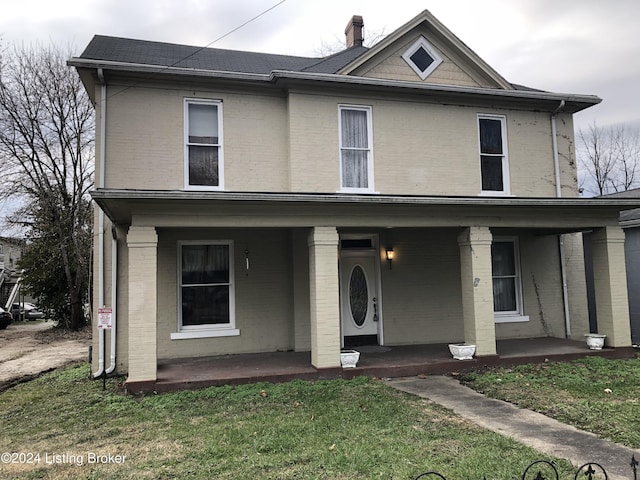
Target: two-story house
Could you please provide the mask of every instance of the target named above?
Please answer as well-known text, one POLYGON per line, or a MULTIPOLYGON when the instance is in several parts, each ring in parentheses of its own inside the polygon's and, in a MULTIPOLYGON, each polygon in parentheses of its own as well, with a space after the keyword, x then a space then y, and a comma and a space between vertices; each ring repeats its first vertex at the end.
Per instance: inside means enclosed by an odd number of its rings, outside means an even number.
POLYGON ((346 25, 347 49, 323 59, 215 49, 95 35, 81 55, 68 61, 80 74, 97 110, 96 227, 95 304, 112 306, 117 330, 95 334, 95 375, 116 369, 128 373, 129 389, 152 388, 158 377, 158 365, 182 359, 232 354, 286 351, 310 352, 309 364, 319 372, 339 374, 341 348, 367 343, 387 346, 474 343, 478 358, 498 358, 497 340, 520 338, 580 338, 589 331, 581 231, 592 230, 599 328, 612 348, 630 347, 623 240, 617 214, 630 199, 578 199, 572 115, 601 101, 595 96, 545 92, 509 83, 426 10, 371 48, 362 46, 362 19, 356 16, 346 25))

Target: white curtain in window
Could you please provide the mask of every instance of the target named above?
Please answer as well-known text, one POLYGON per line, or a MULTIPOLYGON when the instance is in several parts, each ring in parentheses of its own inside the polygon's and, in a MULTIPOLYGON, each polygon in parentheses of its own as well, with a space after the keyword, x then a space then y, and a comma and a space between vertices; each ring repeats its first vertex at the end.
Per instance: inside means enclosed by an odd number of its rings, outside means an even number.
POLYGON ((517 276, 515 252, 515 246, 514 242, 508 241, 495 241, 492 245, 492 266, 493 286, 494 312, 511 312, 518 310, 517 299, 517 276))
POLYGON ((358 188, 368 188, 368 160, 369 152, 367 122, 367 112, 363 110, 357 110, 341 109, 341 115, 342 165, 343 187, 358 188))

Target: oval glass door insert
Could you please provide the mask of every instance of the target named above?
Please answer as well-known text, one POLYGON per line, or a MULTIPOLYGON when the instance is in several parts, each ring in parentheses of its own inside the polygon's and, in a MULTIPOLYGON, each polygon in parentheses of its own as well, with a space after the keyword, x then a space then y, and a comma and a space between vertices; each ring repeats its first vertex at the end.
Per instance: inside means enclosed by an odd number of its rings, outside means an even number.
POLYGON ((368 290, 366 278, 363 268, 357 264, 352 270, 349 282, 349 299, 351 312, 354 323, 360 328, 365 322, 367 316, 368 306, 368 290))

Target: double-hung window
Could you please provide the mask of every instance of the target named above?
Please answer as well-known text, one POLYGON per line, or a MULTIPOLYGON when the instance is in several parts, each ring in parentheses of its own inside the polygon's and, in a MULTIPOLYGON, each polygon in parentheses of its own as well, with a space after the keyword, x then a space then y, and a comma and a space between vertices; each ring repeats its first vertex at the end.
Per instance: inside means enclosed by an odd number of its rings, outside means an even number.
POLYGON ((185 99, 185 187, 193 189, 209 189, 222 190, 224 186, 224 171, 222 133, 222 102, 213 100, 195 99, 185 99))
POLYGON ((505 117, 501 116, 485 115, 478 116, 479 136, 480 160, 481 182, 482 194, 493 195, 506 195, 510 194, 508 161, 506 137, 506 124, 505 117))
POLYGON ((235 329, 234 273, 233 264, 233 245, 231 241, 193 242, 179 242, 178 248, 179 332, 171 335, 172 339, 238 335, 239 331, 235 329))
POLYGON ((521 276, 520 271, 518 242, 516 238, 502 237, 495 237, 491 248, 493 295, 494 313, 497 321, 527 321, 528 317, 523 317, 521 276))
POLYGON ((373 162, 371 108, 364 106, 349 106, 343 105, 339 107, 340 153, 340 171, 341 191, 357 193, 364 192, 373 192, 373 162))

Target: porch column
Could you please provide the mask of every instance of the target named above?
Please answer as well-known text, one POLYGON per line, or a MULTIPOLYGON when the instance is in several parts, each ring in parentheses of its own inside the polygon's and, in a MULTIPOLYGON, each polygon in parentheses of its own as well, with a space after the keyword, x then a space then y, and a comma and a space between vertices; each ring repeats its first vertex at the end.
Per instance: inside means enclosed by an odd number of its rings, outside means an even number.
POLYGON ((592 238, 592 250, 598 333, 607 335, 605 344, 612 347, 626 347, 631 346, 630 324, 626 275, 624 242, 625 238, 624 232, 619 226, 609 226, 594 231, 592 238))
POLYGON ((313 227, 308 239, 309 253, 310 303, 311 341, 311 363, 316 368, 335 368, 340 366, 340 350, 341 346, 339 305, 338 248, 339 237, 335 227, 313 227))
POLYGON ((485 355, 496 355, 495 323, 494 319, 491 252, 492 235, 488 227, 473 226, 464 229, 458 237, 460 252, 461 276, 465 343, 476 344, 476 354, 480 356, 485 355))
POLYGON ((128 254, 129 259, 128 280, 128 378, 127 382, 155 381, 157 368, 157 342, 156 338, 157 326, 157 235, 154 227, 144 227, 130 226, 127 236, 128 254))

